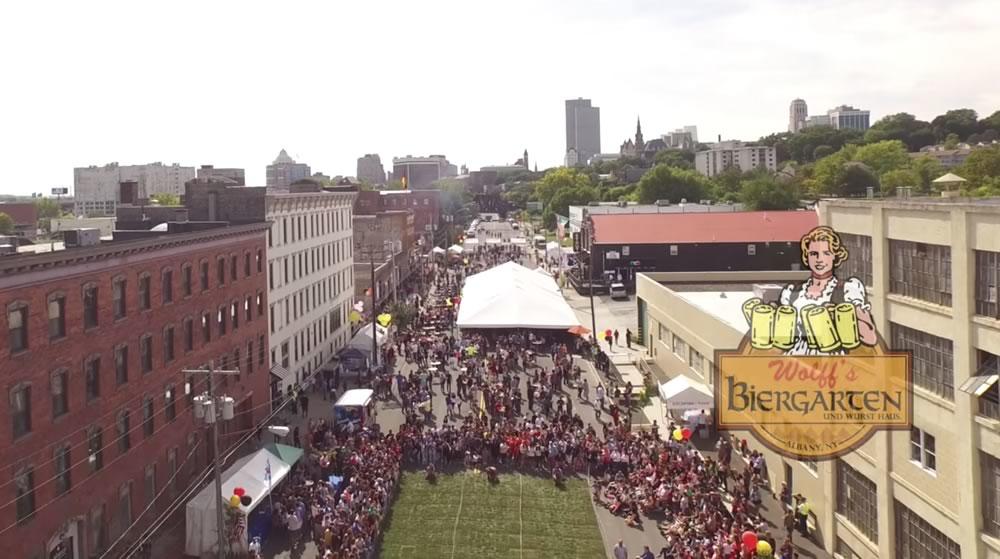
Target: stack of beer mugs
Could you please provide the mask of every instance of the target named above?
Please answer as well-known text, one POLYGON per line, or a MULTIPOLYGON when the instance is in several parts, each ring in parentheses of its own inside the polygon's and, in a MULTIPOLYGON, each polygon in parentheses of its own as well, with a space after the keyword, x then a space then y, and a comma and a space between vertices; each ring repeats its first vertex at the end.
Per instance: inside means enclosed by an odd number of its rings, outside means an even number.
POLYGON ((785 351, 793 348, 801 335, 805 336, 809 349, 825 353, 853 349, 861 345, 855 306, 850 303, 815 305, 808 305, 802 308, 801 333, 797 329, 797 313, 795 308, 789 305, 773 305, 764 303, 760 298, 752 298, 743 304, 743 313, 751 329, 751 346, 758 350, 777 349, 785 351))

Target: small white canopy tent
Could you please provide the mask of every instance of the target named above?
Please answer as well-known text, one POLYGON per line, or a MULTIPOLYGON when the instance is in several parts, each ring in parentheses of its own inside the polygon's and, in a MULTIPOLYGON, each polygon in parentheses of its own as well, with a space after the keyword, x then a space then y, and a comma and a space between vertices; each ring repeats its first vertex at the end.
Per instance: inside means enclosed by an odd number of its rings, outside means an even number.
POLYGON ((561 247, 559 243, 555 241, 549 241, 546 245, 546 253, 547 257, 551 258, 555 257, 561 253, 561 247))
POLYGON ((510 240, 511 244, 518 245, 525 245, 527 240, 523 237, 512 237, 510 240))
POLYGON ((448 248, 448 251, 456 254, 460 254, 465 251, 464 250, 462 246, 455 244, 448 248))
POLYGON ((685 376, 681 375, 659 386, 659 394, 662 401, 668 410, 697 410, 714 408, 714 396, 712 390, 703 384, 694 381, 685 376))
POLYGON ((580 324, 574 312, 566 302, 553 278, 545 274, 535 272, 512 261, 468 277, 463 288, 457 321, 458 328, 468 329, 517 328, 563 330, 580 324))
MULTIPOLYGON (((372 323, 368 323, 356 333, 349 343, 347 347, 357 349, 366 353, 370 353, 372 345, 372 323)), ((388 329, 379 325, 375 325, 377 336, 376 342, 378 346, 384 345, 388 337, 388 329)))
POLYGON ((440 255, 442 255, 446 253, 446 249, 439 247, 436 247, 432 248, 432 253, 440 255))
MULTIPOLYGON (((240 510, 248 516, 267 496, 270 492, 291 470, 291 466, 267 450, 262 449, 238 460, 220 476, 222 481, 222 495, 226 499, 233 495, 233 489, 241 486, 252 499, 249 506, 240 506, 240 510), (268 465, 271 478, 269 483, 267 477, 268 465)), ((216 506, 229 506, 218 500, 218 493, 214 481, 186 504, 185 554, 199 558, 203 553, 217 551, 218 534, 216 506)), ((243 551, 247 550, 246 532, 243 542, 235 542, 243 551)))
POLYGON ((479 240, 475 238, 466 238, 463 243, 465 251, 475 251, 479 244, 479 240))

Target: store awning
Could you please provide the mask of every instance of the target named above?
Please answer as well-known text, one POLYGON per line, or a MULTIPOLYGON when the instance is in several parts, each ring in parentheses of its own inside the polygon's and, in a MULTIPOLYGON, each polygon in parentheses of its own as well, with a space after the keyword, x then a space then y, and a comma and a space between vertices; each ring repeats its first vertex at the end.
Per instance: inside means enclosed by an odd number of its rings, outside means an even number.
POLYGON ((268 443, 263 446, 264 449, 272 453, 282 461, 290 465, 294 465, 303 455, 304 453, 303 449, 293 446, 276 443, 268 443))
POLYGON ((291 380, 292 375, 286 368, 279 364, 273 364, 269 372, 276 377, 279 381, 285 382, 291 380))
POLYGON ((714 408, 714 396, 712 390, 703 384, 694 381, 685 376, 681 375, 659 386, 659 396, 669 410, 697 410, 714 408))

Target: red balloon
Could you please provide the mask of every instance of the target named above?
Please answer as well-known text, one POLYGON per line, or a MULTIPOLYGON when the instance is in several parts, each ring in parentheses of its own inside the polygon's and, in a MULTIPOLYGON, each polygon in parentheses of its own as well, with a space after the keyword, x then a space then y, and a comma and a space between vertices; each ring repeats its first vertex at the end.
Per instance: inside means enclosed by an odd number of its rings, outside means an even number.
POLYGON ((756 551, 756 546, 758 539, 755 533, 748 530, 742 533, 742 540, 743 544, 746 549, 756 551))
POLYGON ((687 428, 683 428, 682 431, 682 438, 685 440, 689 440, 692 434, 692 433, 691 429, 687 428))
POLYGON ((245 489, 241 487, 237 487, 235 488, 234 489, 234 495, 238 496, 239 497, 243 497, 245 494, 245 489))

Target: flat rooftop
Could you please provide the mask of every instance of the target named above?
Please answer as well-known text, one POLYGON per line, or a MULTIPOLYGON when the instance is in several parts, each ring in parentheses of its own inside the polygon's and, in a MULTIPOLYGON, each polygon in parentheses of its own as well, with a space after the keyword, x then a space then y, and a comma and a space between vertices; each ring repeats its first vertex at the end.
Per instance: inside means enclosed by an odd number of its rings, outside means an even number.
POLYGON ((993 213, 1000 205, 1000 197, 984 197, 980 198, 962 197, 918 196, 913 196, 909 198, 892 197, 870 198, 825 198, 820 200, 821 203, 840 206, 866 206, 880 203, 891 207, 916 208, 929 205, 944 206, 967 206, 971 209, 982 208, 993 213))
POLYGON ((709 290, 693 291, 676 290, 676 286, 669 286, 679 297, 708 314, 719 319, 739 332, 744 333, 749 330, 742 308, 744 302, 754 297, 753 291, 744 290, 730 291, 709 290))

